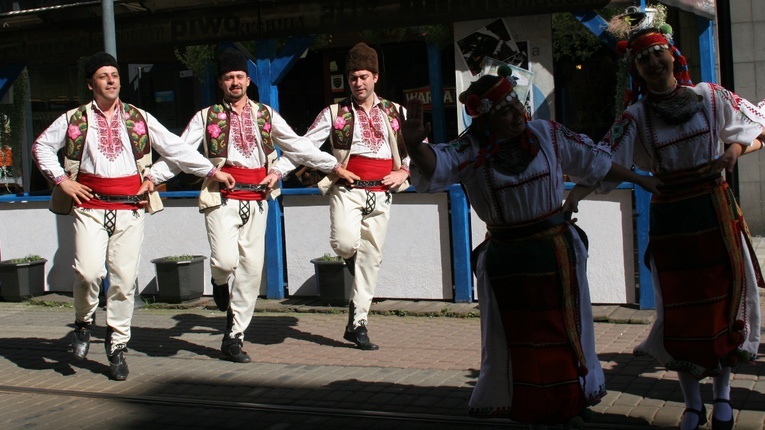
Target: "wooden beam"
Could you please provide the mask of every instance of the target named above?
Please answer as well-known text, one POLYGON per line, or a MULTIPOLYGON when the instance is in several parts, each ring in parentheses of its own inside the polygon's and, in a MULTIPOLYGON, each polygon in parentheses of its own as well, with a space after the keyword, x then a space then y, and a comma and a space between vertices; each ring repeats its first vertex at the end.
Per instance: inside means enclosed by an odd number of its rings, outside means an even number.
MULTIPOLYGON (((143 49, 165 45, 176 47, 191 45, 280 38, 342 32, 349 33, 365 30, 395 27, 407 27, 509 16, 527 15, 602 8, 609 0, 485 0, 481 1, 433 0, 380 0, 373 2, 353 2, 337 0, 328 0, 323 2, 305 1, 247 2, 217 3, 203 9, 186 9, 164 8, 156 1, 150 14, 141 10, 121 13, 115 17, 118 49, 121 53, 126 49, 143 49)), ((31 61, 40 62, 57 62, 64 58, 88 55, 101 49, 103 37, 100 30, 100 14, 88 19, 67 20, 67 15, 58 16, 46 23, 32 21, 27 25, 15 23, 4 26, 10 18, 0 14, 0 63, 31 61)))

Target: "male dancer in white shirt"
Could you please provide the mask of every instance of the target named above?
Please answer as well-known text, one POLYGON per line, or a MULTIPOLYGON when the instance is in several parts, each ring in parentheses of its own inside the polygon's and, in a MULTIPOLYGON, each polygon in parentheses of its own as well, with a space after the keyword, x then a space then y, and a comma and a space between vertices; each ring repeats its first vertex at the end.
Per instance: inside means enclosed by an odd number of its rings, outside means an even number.
POLYGON ((98 52, 91 57, 85 67, 86 82, 93 95, 93 101, 59 116, 38 138, 33 145, 32 154, 39 168, 45 176, 56 184, 51 202, 51 210, 60 214, 71 214, 74 221, 74 285, 75 329, 72 336, 72 346, 75 359, 84 360, 88 352, 92 328, 99 299, 100 284, 108 272, 110 286, 106 295, 106 326, 105 348, 110 364, 110 378, 124 381, 128 375, 128 367, 124 357, 131 334, 131 326, 141 246, 144 234, 144 212, 161 210, 161 202, 156 194, 150 170, 152 149, 173 162, 183 166, 188 173, 209 177, 231 188, 236 183, 231 175, 219 171, 203 156, 186 145, 157 121, 153 116, 120 100, 120 75, 116 58, 104 52, 98 52), (60 163, 57 153, 64 148, 64 167, 60 163))

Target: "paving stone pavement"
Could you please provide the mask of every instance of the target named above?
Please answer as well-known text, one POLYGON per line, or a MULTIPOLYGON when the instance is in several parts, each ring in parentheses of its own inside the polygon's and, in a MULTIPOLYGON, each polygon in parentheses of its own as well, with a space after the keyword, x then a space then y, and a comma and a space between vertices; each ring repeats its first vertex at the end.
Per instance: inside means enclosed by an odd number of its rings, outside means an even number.
MULTIPOLYGON (((173 308, 156 305, 137 307, 133 322, 133 334, 127 359, 131 372, 127 382, 110 381, 103 343, 103 330, 95 330, 88 359, 74 362, 67 351, 73 320, 70 297, 50 294, 28 303, 0 303, 0 429, 153 429, 207 429, 211 428, 306 429, 330 428, 347 429, 441 429, 524 428, 500 419, 478 420, 465 417, 468 400, 477 377, 480 361, 480 329, 478 305, 420 301, 381 301, 374 304, 369 327, 371 339, 382 346, 379 351, 359 351, 341 338, 346 319, 345 309, 324 307, 312 299, 260 300, 243 345, 254 361, 246 365, 223 361, 219 349, 225 322, 225 314, 214 309, 209 298, 173 308)), ((583 428, 612 429, 676 428, 684 408, 676 373, 663 370, 652 358, 634 356, 631 349, 646 337, 654 312, 616 305, 594 307, 597 352, 605 370, 608 393, 583 428)), ((765 346, 755 364, 740 367, 732 377, 732 395, 736 430, 765 429, 765 346)), ((701 381, 707 411, 711 415, 711 380, 701 381)), ((762 264, 763 241, 756 241, 756 250, 762 264)), ((98 322, 105 317, 99 309, 98 322)))
MULTIPOLYGON (((261 424, 254 428, 357 428, 370 417, 353 419, 309 413, 320 409, 455 418, 457 424, 437 428, 490 428, 498 424, 465 418, 468 398, 477 377, 480 357, 480 324, 476 317, 372 315, 369 327, 372 340, 381 345, 380 351, 360 351, 341 339, 347 316, 336 310, 332 312, 259 310, 245 336, 245 347, 254 363, 238 364, 221 360, 220 343, 225 322, 224 313, 204 308, 174 309, 138 308, 135 313, 128 361, 131 373, 126 382, 109 381, 102 332, 96 329, 87 361, 73 361, 67 349, 73 314, 72 308, 0 302, 0 412, 0 428, 153 428, 251 428, 252 419, 261 424), (270 405, 286 410, 308 408, 308 414, 229 409, 236 404, 270 405)), ((608 394, 593 410, 593 416, 584 428, 674 428, 678 423, 683 409, 682 396, 674 372, 667 372, 649 358, 631 355, 632 347, 646 336, 649 325, 608 322, 595 322, 598 352, 606 373, 608 394)), ((755 365, 743 366, 733 377, 733 396, 737 429, 765 429, 765 368, 762 357, 755 365)), ((403 427, 378 417, 364 428, 403 427)), ((711 381, 703 381, 704 398, 711 401, 711 381)), ((412 428, 427 428, 427 422, 411 423, 412 428)), ((651 312, 622 309, 623 313, 646 314, 651 312)), ((597 309, 596 314, 607 315, 617 311, 597 309)), ((277 305, 269 302, 260 308, 277 305)))

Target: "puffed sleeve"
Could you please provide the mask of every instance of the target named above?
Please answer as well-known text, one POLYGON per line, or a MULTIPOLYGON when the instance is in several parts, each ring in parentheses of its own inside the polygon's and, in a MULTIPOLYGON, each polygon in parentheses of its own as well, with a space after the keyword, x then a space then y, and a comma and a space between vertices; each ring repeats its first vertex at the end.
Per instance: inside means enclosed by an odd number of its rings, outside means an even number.
POLYGON ((716 98, 717 114, 717 121, 720 139, 726 144, 737 143, 748 146, 765 130, 765 114, 748 101, 718 85, 712 84, 699 84, 699 89, 709 88, 712 97, 716 98))
MULTIPOLYGON (((66 114, 62 114, 37 138, 32 147, 32 156, 38 167, 45 177, 50 180, 58 183, 61 179, 65 178, 65 172, 58 159, 58 151, 65 146, 68 123, 66 114)), ((76 132, 80 131, 75 128, 76 132)))
POLYGON ((584 134, 576 133, 557 123, 553 123, 554 139, 556 139, 562 169, 564 173, 577 178, 577 183, 586 186, 591 186, 602 180, 611 168, 610 152, 603 146, 596 146, 592 139, 584 134))
POLYGON ((149 125, 149 131, 152 135, 152 146, 161 156, 150 172, 158 183, 171 178, 181 170, 188 173, 201 177, 207 176, 213 171, 214 167, 210 161, 197 150, 200 142, 196 139, 203 127, 203 120, 197 121, 201 114, 196 114, 184 133, 185 138, 181 138, 168 130, 150 114, 147 113, 147 121, 149 125), (194 127, 195 134, 191 136, 190 127, 194 127))
POLYGON ((435 144, 430 144, 436 157, 435 169, 430 179, 427 179, 419 170, 415 162, 410 163, 410 173, 411 183, 417 192, 432 193, 443 191, 447 189, 452 185, 461 181, 460 175, 463 169, 473 169, 473 147, 471 138, 467 135, 461 138, 447 143, 435 144))
MULTIPOLYGON (((628 109, 613 123, 605 137, 598 144, 598 149, 609 154, 612 162, 630 168, 635 166, 647 171, 650 171, 650 159, 646 153, 640 150, 641 148, 638 142, 637 124, 634 116, 628 109)), ((621 183, 614 181, 601 181, 598 191, 604 193, 612 190, 621 183)))
POLYGON ((335 157, 319 149, 321 145, 317 146, 315 141, 306 137, 297 135, 278 112, 273 112, 272 119, 272 136, 275 143, 282 151, 282 156, 278 162, 274 164, 273 168, 280 172, 284 176, 294 169, 296 165, 305 165, 312 168, 315 168, 325 173, 330 173, 337 163, 335 157), (283 161, 286 157, 290 163, 283 161))

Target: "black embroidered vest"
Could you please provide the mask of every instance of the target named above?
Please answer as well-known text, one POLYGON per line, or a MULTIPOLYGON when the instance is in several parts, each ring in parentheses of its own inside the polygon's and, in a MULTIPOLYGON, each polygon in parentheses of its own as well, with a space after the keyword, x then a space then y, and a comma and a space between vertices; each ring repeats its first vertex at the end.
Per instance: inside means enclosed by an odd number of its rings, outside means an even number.
MULTIPOLYGON (((229 118, 230 114, 227 108, 221 104, 217 104, 210 107, 208 111, 205 126, 207 156, 210 158, 221 157, 227 157, 230 123, 229 118)), ((255 103, 257 108, 254 113, 256 117, 257 128, 260 133, 263 146, 266 155, 272 153, 275 149, 271 134, 271 114, 265 105, 259 103, 255 103)), ((249 102, 246 108, 251 108, 249 102)))

